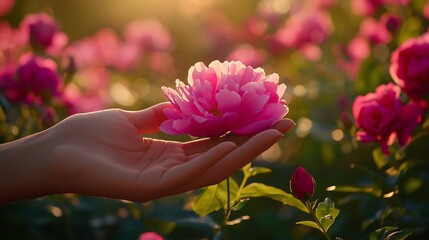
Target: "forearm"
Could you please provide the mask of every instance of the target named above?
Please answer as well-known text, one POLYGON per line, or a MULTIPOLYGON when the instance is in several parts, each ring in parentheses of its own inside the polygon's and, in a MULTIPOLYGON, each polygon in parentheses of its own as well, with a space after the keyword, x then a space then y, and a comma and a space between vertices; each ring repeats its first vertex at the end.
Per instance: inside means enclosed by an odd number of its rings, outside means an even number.
POLYGON ((47 153, 50 146, 47 139, 47 132, 42 132, 12 142, 0 145, 0 204, 4 204, 23 199, 32 199, 46 195, 48 192, 46 188, 47 184, 42 169, 43 163, 46 159, 47 153))

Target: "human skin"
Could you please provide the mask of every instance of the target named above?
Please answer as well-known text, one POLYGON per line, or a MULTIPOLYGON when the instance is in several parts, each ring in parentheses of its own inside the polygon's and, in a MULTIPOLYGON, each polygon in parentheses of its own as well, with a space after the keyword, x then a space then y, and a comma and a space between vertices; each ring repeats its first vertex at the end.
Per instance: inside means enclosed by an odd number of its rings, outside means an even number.
POLYGON ((128 111, 113 109, 74 115, 46 130, 0 146, 0 205, 23 199, 32 199, 52 194, 72 193, 143 202, 181 193, 213 184, 218 183, 251 161, 279 140, 294 124, 291 119, 281 119, 271 128, 254 135, 245 137, 230 134, 215 138, 207 138, 186 142, 168 141, 145 137, 145 134, 158 133, 160 125, 166 118, 162 110, 172 106, 168 103, 161 103, 140 111, 128 111))

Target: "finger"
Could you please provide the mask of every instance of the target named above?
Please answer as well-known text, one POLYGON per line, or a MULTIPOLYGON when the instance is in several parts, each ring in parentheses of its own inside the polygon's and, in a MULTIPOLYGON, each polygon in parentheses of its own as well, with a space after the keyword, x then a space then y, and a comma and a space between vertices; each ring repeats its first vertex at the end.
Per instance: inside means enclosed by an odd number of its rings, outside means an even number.
POLYGON ((212 167, 188 184, 172 192, 171 194, 175 194, 199 188, 217 183, 221 181, 256 158, 260 154, 266 150, 279 140, 284 135, 275 129, 268 129, 252 137, 245 143, 241 146, 238 147, 221 160, 219 161, 212 167))
POLYGON ((173 106, 167 102, 163 102, 142 110, 138 111, 128 111, 126 112, 131 119, 134 125, 141 133, 146 134, 154 133, 159 131, 159 127, 163 121, 167 120, 167 118, 162 111, 166 108, 170 108, 173 106))
POLYGON ((191 159, 183 164, 177 165, 167 170, 161 179, 162 184, 158 185, 156 190, 160 192, 169 192, 173 189, 176 189, 190 182, 194 181, 195 178, 197 178, 230 153, 237 147, 235 143, 231 142, 224 142, 217 145, 208 151, 196 157, 191 159))
MULTIPOLYGON (((223 141, 231 141, 237 144, 237 145, 241 145, 245 142, 251 138, 248 136, 242 136, 231 134, 224 137, 216 138, 207 138, 194 141, 186 143, 184 146, 185 154, 190 155, 197 153, 204 152, 223 141)), ((296 124, 290 119, 281 119, 271 128, 276 130, 283 134, 293 127, 296 124)))

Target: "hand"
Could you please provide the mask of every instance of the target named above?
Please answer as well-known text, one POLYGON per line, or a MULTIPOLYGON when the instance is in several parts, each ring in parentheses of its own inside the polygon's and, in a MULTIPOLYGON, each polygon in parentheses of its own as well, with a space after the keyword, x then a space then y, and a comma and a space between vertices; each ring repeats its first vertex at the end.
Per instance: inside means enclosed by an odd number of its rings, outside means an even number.
POLYGON ((281 138, 285 132, 293 126, 293 121, 286 119, 280 120, 272 129, 266 130, 251 137, 245 137, 230 135, 218 138, 208 138, 184 143, 147 138, 141 135, 158 132, 159 126, 165 119, 162 110, 171 104, 162 103, 140 111, 132 112, 114 109, 71 116, 53 127, 41 133, 45 148, 39 148, 42 152, 34 173, 42 184, 36 185, 41 189, 42 195, 58 193, 76 193, 142 202, 184 192, 220 182, 231 174, 251 161, 281 138))

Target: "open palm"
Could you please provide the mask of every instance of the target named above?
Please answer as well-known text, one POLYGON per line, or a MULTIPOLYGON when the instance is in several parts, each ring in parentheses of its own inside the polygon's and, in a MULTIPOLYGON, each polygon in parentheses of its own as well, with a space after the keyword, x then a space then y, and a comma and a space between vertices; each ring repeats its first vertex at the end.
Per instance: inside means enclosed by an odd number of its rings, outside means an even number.
POLYGON ((251 137, 228 135, 218 138, 208 138, 183 143, 156 139, 144 137, 144 134, 159 132, 159 125, 166 119, 161 110, 171 105, 167 103, 162 103, 140 111, 132 112, 114 109, 84 114, 78 114, 68 118, 47 131, 55 139, 49 152, 49 156, 45 161, 44 167, 49 179, 58 179, 52 186, 51 193, 61 193, 70 192, 144 202, 150 200, 198 188, 219 182, 251 161, 281 138, 282 134, 293 126, 293 121, 286 119, 280 120, 272 129, 266 130, 251 137))

